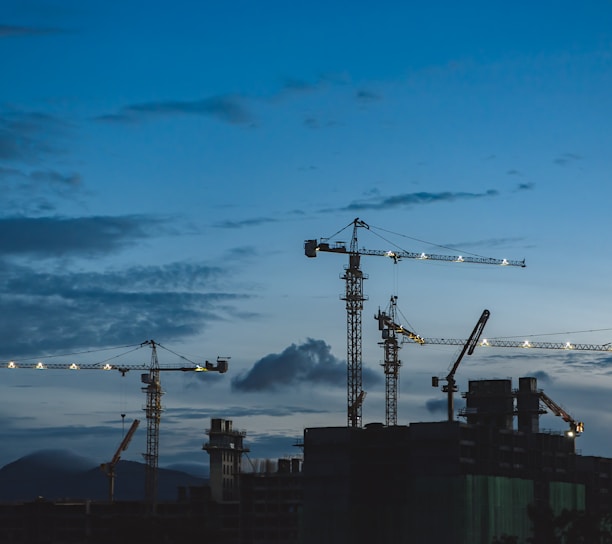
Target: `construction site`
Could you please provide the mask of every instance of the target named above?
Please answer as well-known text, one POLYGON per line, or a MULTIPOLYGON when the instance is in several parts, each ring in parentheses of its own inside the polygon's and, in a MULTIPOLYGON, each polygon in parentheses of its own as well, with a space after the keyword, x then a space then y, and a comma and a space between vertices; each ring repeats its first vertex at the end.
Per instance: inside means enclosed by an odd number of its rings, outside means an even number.
POLYGON ((210 479, 207 485, 177 488, 176 501, 159 501, 157 496, 162 387, 160 376, 163 371, 227 373, 229 357, 220 357, 215 364, 163 367, 157 359, 157 342, 144 343, 153 350, 149 367, 112 365, 105 370, 142 370, 147 436, 143 500, 136 502, 114 501, 115 469, 140 421, 135 420, 111 460, 101 466, 108 479, 108 500, 47 501, 43 499, 0 505, 0 541, 7 542, 187 542, 317 544, 365 543, 474 544, 564 542, 577 531, 590 543, 609 542, 612 507, 612 458, 581 455, 575 444, 586 427, 538 386, 537 377, 529 375, 511 378, 469 380, 467 391, 459 391, 457 377, 463 358, 485 347, 610 352, 610 345, 577 344, 484 339, 483 332, 491 313, 485 308, 467 339, 425 338, 400 324, 396 295, 391 295, 388 306, 374 315, 384 355, 385 421, 364 423, 362 409, 366 395, 363 385, 362 339, 363 285, 362 256, 382 256, 394 260, 413 259, 525 268, 525 261, 367 249, 358 247, 358 231, 370 227, 357 217, 348 227, 352 227, 350 244, 311 239, 304 241, 304 253, 311 260, 323 252, 348 256, 348 264, 344 270, 347 343, 346 426, 305 428, 294 455, 255 466, 250 459, 246 430, 234 429, 231 412, 224 418, 212 418, 201 448, 210 458, 210 479), (446 417, 442 420, 400 424, 398 414, 399 352, 405 342, 421 345, 452 345, 460 349, 446 376, 432 376, 431 385, 445 393, 446 417), (548 413, 566 422, 565 431, 542 431, 539 418, 548 413), (454 397, 461 392, 465 402, 457 409, 454 397), (565 526, 553 521, 566 516, 565 526))

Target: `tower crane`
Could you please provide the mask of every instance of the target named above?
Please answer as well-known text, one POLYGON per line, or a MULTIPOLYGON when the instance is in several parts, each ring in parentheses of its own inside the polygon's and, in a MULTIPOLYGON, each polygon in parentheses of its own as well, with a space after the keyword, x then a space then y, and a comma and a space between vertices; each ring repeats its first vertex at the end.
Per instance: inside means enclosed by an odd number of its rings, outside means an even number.
MULTIPOLYGON (((470 355, 474 352, 485 325, 490 315, 489 310, 485 309, 481 315, 472 332, 468 340, 464 342, 463 347, 458 357, 449 373, 445 379, 447 383, 443 387, 443 392, 447 392, 447 405, 448 421, 453 421, 454 417, 454 393, 458 390, 456 384, 455 375, 461 361, 466 353, 470 355)), ((432 377, 432 386, 437 387, 439 383, 438 377, 432 377)))
POLYGON ((117 370, 124 376, 131 370, 148 371, 140 375, 143 385, 142 390, 146 395, 146 405, 144 409, 147 420, 147 450, 143 455, 145 462, 145 500, 150 503, 152 509, 155 510, 157 499, 157 485, 159 449, 159 427, 163 408, 161 402, 163 391, 161 387, 160 372, 174 371, 185 372, 217 372, 222 374, 227 372, 229 367, 229 357, 218 357, 215 364, 206 361, 204 365, 195 364, 192 366, 160 365, 157 354, 157 347, 164 347, 153 340, 148 340, 135 347, 138 349, 147 346, 151 347, 152 353, 149 366, 141 363, 133 364, 90 363, 86 364, 74 363, 45 363, 41 361, 34 363, 9 361, 5 368, 11 369, 26 368, 41 370, 102 370, 106 371, 117 370))
POLYGON ((385 423, 388 427, 397 425, 397 408, 398 388, 399 370, 401 366, 401 362, 399 358, 399 352, 400 346, 396 335, 401 334, 418 343, 424 342, 419 336, 403 327, 395 322, 396 316, 397 296, 391 296, 389 307, 389 313, 379 311, 374 317, 378 322, 378 328, 382 332, 384 355, 383 367, 385 376, 385 423))
POLYGON ((305 240, 304 245, 305 256, 313 259, 320 252, 348 254, 349 262, 342 277, 345 281, 345 293, 342 299, 346 302, 347 326, 347 417, 348 427, 362 427, 362 403, 364 396, 362 385, 362 322, 361 317, 364 301, 363 282, 367 277, 360 268, 361 255, 372 256, 386 256, 397 262, 402 259, 410 259, 509 266, 525 267, 525 261, 489 258, 472 256, 473 257, 454 256, 412 252, 402 250, 390 251, 358 248, 358 228, 370 229, 370 225, 356 217, 352 222, 340 231, 353 226, 351 241, 348 248, 344 242, 337 242, 331 246, 328 238, 305 240))
MULTIPOLYGON (((522 341, 498 339, 483 339, 475 344, 483 348, 507 348, 530 349, 549 349, 553 350, 578 351, 612 352, 612 343, 600 344, 594 344, 563 342, 550 342, 530 341, 526 340, 522 341)), ((579 436, 584 430, 584 423, 576 420, 542 391, 538 391, 538 396, 542 403, 552 411, 557 416, 561 417, 565 422, 569 423, 570 428, 567 432, 569 436, 579 436)), ((460 339, 433 338, 425 337, 420 345, 445 345, 462 346, 465 352, 470 340, 460 339)), ((432 380, 432 385, 437 386, 435 376, 432 380)))
POLYGON ((120 459, 122 452, 126 450, 140 422, 138 419, 135 419, 116 451, 111 461, 110 462, 101 464, 101 469, 105 472, 109 479, 109 502, 113 502, 114 498, 115 468, 120 459))

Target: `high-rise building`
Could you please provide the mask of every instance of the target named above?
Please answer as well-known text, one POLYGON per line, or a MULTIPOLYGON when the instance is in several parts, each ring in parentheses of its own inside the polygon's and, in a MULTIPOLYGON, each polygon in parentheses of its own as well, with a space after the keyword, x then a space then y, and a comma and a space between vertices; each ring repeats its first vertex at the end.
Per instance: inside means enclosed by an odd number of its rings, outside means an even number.
POLYGON ((238 501, 240 497, 240 476, 242 465, 242 454, 249 451, 243 443, 246 432, 232 429, 232 420, 213 418, 211 422, 211 428, 206 430, 209 440, 202 448, 210 455, 210 483, 212 499, 217 502, 227 502, 238 501))

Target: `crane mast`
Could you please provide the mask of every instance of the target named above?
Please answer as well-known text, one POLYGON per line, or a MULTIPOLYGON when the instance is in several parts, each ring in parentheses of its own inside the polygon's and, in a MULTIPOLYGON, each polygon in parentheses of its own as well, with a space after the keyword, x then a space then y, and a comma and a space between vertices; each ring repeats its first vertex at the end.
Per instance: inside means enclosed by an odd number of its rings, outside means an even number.
POLYGON ((384 354, 384 361, 382 364, 385 376, 385 423, 388 427, 397 425, 397 411, 398 393, 399 371, 402 363, 399 358, 399 352, 400 346, 397 336, 399 334, 406 336, 418 343, 422 343, 422 339, 417 335, 408 330, 396 323, 397 303, 397 296, 391 296, 388 313, 379 311, 374 317, 378 322, 378 326, 382 333, 384 354))
POLYGON ((363 291, 363 281, 367 278, 360 269, 360 255, 358 251, 357 229, 361 227, 368 228, 367 224, 357 219, 354 222, 349 254, 349 264, 342 277, 345 281, 345 294, 342 300, 346 301, 347 321, 347 400, 348 404, 347 417, 349 427, 361 427, 362 419, 362 407, 365 394, 362 387, 362 317, 363 303, 365 299, 363 291))
POLYGON ((151 361, 148 374, 141 374, 141 380, 146 385, 142 389, 146 396, 146 402, 145 411, 147 422, 147 447, 146 452, 143 456, 145 461, 145 500, 154 506, 157 495, 157 483, 159 451, 159 427, 163 408, 161 403, 161 399, 163 394, 160 381, 160 368, 157 353, 156 344, 152 339, 143 343, 151 346, 152 352, 151 361))
POLYGON ((346 228, 352 225, 353 229, 350 244, 348 248, 341 241, 332 247, 327 239, 313 239, 305 240, 304 245, 305 256, 313 259, 320 252, 348 254, 349 262, 341 279, 345 280, 345 293, 342 299, 346 302, 347 324, 347 419, 349 427, 362 427, 362 406, 365 395, 362 385, 362 317, 363 303, 366 299, 363 290, 363 282, 367 277, 360 268, 360 255, 391 257, 395 263, 402 259, 413 259, 462 263, 485 264, 525 267, 525 261, 517 261, 480 257, 466 257, 420 253, 401 250, 391 251, 364 249, 358 249, 358 228, 365 228, 369 230, 371 226, 356 217, 346 228))

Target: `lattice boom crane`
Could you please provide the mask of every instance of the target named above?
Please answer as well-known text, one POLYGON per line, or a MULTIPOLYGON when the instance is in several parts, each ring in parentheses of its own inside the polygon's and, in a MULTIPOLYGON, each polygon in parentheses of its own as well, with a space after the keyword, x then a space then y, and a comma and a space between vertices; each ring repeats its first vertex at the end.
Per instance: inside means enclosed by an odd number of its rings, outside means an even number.
POLYGON ((397 412, 398 390, 399 372, 401 365, 399 354, 400 345, 398 342, 397 335, 402 335, 418 343, 424 342, 419 336, 400 325, 395 322, 397 309, 397 296, 392 296, 389 304, 388 311, 379 311, 374 317, 378 322, 378 327, 382 334, 383 342, 381 343, 384 349, 384 361, 382 365, 384 370, 385 378, 385 422, 386 426, 393 426, 397 425, 397 412))
POLYGON ((141 390, 146 394, 146 401, 145 412, 147 420, 147 451, 143 455, 145 462, 145 498, 154 510, 157 500, 157 484, 159 449, 159 426, 163 409, 161 402, 163 391, 161 387, 160 372, 176 371, 185 372, 211 372, 226 373, 229 367, 229 357, 218 357, 215 364, 206 361, 204 365, 183 366, 177 365, 160 365, 158 360, 157 349, 160 345, 153 340, 149 340, 142 343, 139 347, 150 346, 152 350, 151 361, 149 365, 144 364, 78 363, 46 363, 39 361, 34 363, 9 361, 4 368, 11 369, 63 370, 87 370, 118 371, 123 375, 132 370, 148 371, 141 375, 141 380, 144 385, 141 390))
POLYGON ((364 301, 363 282, 367 277, 360 268, 360 256, 382 256, 391 258, 396 263, 402 259, 412 259, 426 261, 441 261, 459 263, 483 264, 503 266, 525 267, 525 261, 489 258, 474 256, 455 256, 413 252, 402 250, 378 250, 358 248, 358 228, 370 229, 370 225, 356 217, 351 223, 342 229, 353 227, 351 241, 348 248, 343 241, 330 245, 329 238, 304 240, 305 255, 310 258, 316 257, 319 252, 345 254, 349 255, 349 263, 342 278, 345 282, 345 293, 342 298, 346 303, 347 325, 347 418, 349 427, 362 427, 362 405, 365 394, 362 387, 362 321, 361 317, 364 301))

